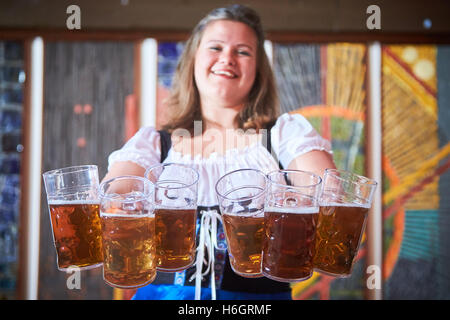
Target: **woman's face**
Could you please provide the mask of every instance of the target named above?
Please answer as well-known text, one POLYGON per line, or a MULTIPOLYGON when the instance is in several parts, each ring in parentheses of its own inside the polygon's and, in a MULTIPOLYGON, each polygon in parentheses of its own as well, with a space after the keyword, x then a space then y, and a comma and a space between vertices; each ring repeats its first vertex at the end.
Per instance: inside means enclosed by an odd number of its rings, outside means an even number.
POLYGON ((256 73, 257 45, 257 39, 256 35, 252 29, 244 23, 226 20, 220 20, 209 23, 205 29, 195 56, 195 63, 194 74, 197 87, 199 91, 202 107, 210 105, 230 107, 234 107, 243 106, 247 99, 254 82, 256 73))

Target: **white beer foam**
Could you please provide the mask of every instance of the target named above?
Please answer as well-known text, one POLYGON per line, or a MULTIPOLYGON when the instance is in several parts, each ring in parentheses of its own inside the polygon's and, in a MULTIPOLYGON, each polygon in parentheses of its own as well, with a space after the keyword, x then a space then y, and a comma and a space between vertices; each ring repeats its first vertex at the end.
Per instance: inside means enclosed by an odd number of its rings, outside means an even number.
POLYGON ((314 214, 319 212, 319 208, 318 206, 316 207, 269 207, 265 208, 265 212, 285 213, 294 214, 314 214))
POLYGON ((252 213, 244 212, 235 212, 237 213, 231 212, 224 212, 221 214, 225 215, 234 216, 238 216, 248 218, 263 218, 264 216, 264 210, 259 210, 257 211, 252 213))
POLYGON ((50 200, 48 203, 48 205, 100 205, 100 201, 98 200, 50 200))
POLYGON ((320 206, 325 206, 329 207, 333 206, 338 207, 356 207, 368 209, 370 208, 370 206, 369 204, 353 203, 347 203, 331 202, 327 202, 325 203, 319 203, 320 206))
POLYGON ((191 210, 195 211, 197 210, 197 206, 196 204, 189 206, 166 206, 158 204, 159 205, 155 205, 155 211, 158 210, 178 211, 185 210, 191 210))
POLYGON ((100 212, 100 217, 113 218, 137 218, 154 217, 154 213, 138 214, 117 213, 114 213, 100 212))

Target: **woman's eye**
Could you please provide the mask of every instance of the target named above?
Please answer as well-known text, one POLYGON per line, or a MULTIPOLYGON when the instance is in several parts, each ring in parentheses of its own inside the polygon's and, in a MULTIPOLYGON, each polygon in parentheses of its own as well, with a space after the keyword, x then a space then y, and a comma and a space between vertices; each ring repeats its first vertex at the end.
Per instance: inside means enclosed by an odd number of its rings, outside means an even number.
POLYGON ((250 53, 246 51, 238 51, 238 53, 239 55, 250 56, 250 53))
POLYGON ((211 49, 209 50, 214 51, 220 51, 220 47, 214 46, 209 48, 211 49))

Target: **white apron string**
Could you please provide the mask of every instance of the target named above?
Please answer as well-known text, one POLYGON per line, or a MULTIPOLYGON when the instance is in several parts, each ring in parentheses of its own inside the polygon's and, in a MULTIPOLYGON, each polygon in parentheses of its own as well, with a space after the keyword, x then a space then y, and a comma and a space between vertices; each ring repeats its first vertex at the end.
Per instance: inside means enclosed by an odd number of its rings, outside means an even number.
POLYGON ((202 214, 200 226, 200 230, 199 243, 197 249, 197 255, 195 263, 196 271, 188 281, 192 281, 195 277, 195 300, 200 300, 201 296, 201 282, 204 276, 211 270, 210 280, 211 282, 211 299, 216 300, 215 276, 214 263, 215 262, 214 255, 214 248, 219 249, 217 245, 217 221, 222 222, 221 215, 215 210, 201 210, 200 213, 202 214), (204 263, 207 264, 207 268, 202 274, 202 268, 204 263), (208 261, 205 260, 205 247, 208 252, 208 261))

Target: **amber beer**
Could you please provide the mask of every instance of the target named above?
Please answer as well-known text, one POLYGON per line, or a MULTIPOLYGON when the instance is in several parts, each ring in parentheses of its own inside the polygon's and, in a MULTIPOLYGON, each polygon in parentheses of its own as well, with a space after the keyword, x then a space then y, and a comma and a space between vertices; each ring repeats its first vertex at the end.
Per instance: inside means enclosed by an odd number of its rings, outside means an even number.
POLYGON ((195 262, 196 224, 197 198, 199 174, 196 170, 185 165, 173 163, 167 163, 154 166, 150 168, 146 171, 145 176, 153 185, 155 190, 155 204, 156 230, 157 270, 164 272, 174 272, 184 270, 188 268, 195 262))
POLYGON ((317 229, 314 262, 314 268, 318 271, 323 272, 327 274, 341 276, 347 276, 351 274, 353 262, 358 250, 360 242, 364 229, 369 208, 352 204, 330 203, 320 207, 317 229))
POLYGON ((225 213, 222 215, 229 252, 230 263, 233 271, 243 277, 252 278, 261 277, 261 259, 262 245, 264 233, 264 216, 251 216, 251 217, 225 213))
POLYGON ((57 253, 57 262, 59 270, 65 270, 71 266, 76 266, 82 268, 93 268, 99 266, 103 262, 102 253, 102 241, 101 226, 99 214, 99 205, 98 201, 59 201, 49 202, 49 209, 53 232, 54 241, 57 253))
POLYGON ((159 271, 166 271, 171 272, 183 270, 187 268, 193 264, 195 260, 195 243, 196 209, 170 209, 160 208, 155 210, 156 224, 156 239, 156 247, 157 267, 159 271))
POLYGON ((104 276, 104 280, 111 286, 121 288, 137 288, 145 285, 153 281, 156 276, 156 248, 154 239, 155 221, 154 215, 130 214, 115 214, 101 213, 101 219, 103 231, 104 276))
POLYGON ((316 226, 318 215, 318 207, 302 208, 280 208, 268 207, 265 213, 265 239, 263 245, 263 259, 262 270, 265 276, 274 280, 288 282, 305 280, 312 276, 313 269, 313 260, 315 248, 315 238, 316 226))

